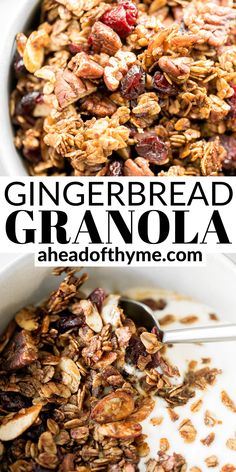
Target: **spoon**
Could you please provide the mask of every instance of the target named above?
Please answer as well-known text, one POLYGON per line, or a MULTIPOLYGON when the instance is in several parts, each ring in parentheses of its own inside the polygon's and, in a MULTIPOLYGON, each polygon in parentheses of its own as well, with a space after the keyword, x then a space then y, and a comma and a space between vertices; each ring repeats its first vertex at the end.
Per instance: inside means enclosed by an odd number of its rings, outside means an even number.
POLYGON ((126 316, 134 321, 137 326, 144 326, 149 332, 155 327, 160 335, 161 341, 168 344, 189 343, 201 343, 225 341, 231 341, 236 340, 236 324, 220 325, 214 325, 199 327, 179 329, 163 331, 160 327, 158 321, 155 316, 153 311, 146 305, 141 302, 123 297, 120 297, 119 306, 123 309, 126 316))

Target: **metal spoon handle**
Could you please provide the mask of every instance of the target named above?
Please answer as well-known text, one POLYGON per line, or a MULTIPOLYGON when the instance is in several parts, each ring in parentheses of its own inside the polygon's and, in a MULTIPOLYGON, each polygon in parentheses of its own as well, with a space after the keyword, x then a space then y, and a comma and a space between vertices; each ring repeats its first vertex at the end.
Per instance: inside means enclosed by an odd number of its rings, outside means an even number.
POLYGON ((231 341, 236 340, 236 324, 231 324, 229 325, 225 325, 209 326, 189 328, 180 329, 172 330, 168 330, 163 333, 163 342, 166 343, 176 344, 179 343, 203 343, 221 341, 231 341))

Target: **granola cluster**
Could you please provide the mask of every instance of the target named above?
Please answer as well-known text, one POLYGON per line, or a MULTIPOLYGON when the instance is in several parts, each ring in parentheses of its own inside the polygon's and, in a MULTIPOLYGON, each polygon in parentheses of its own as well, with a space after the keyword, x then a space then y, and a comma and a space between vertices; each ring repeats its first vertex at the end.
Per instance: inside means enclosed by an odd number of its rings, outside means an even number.
POLYGON ((37 29, 27 34, 19 33, 17 37, 17 51, 14 61, 16 84, 11 96, 11 115, 15 130, 15 144, 24 157, 31 175, 122 176, 188 176, 234 175, 236 167, 236 10, 234 0, 120 0, 116 3, 109 0, 42 0, 40 22, 37 29))

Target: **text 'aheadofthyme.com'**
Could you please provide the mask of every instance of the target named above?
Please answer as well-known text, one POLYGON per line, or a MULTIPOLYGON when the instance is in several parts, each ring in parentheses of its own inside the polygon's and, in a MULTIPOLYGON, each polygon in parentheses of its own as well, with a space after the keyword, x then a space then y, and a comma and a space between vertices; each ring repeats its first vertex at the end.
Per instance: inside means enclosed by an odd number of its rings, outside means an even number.
POLYGON ((192 179, 185 180, 181 178, 175 180, 167 178, 156 179, 146 178, 145 184, 133 178, 128 179, 110 178, 88 180, 89 178, 46 178, 38 180, 28 177, 12 180, 1 177, 0 202, 2 210, 2 218, 0 224, 0 236, 3 251, 10 252, 34 253, 36 265, 58 266, 65 262, 71 265, 131 265, 197 265, 205 263, 205 254, 215 252, 234 252, 236 245, 236 236, 231 222, 236 210, 236 202, 230 178, 192 179))

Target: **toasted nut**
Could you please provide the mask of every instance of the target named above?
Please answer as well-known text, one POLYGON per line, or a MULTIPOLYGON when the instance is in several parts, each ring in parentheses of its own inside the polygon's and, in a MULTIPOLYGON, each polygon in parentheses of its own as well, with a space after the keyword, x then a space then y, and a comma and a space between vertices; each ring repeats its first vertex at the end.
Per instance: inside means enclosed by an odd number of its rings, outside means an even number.
POLYGON ((126 159, 124 166, 124 175, 127 176, 154 176, 154 173, 150 170, 149 166, 149 163, 145 158, 139 157, 133 160, 131 159, 126 159))
POLYGON ((115 104, 107 97, 103 97, 102 94, 94 93, 84 99, 81 105, 81 110, 84 110, 98 117, 103 117, 110 116, 115 112, 117 108, 115 104))
POLYGON ((26 68, 29 72, 33 73, 42 67, 44 60, 44 49, 49 43, 49 38, 47 33, 43 30, 33 31, 27 40, 25 47, 23 56, 24 64, 26 68))
POLYGON ((98 429, 98 433, 104 436, 106 436, 118 439, 131 439, 137 437, 141 435, 142 429, 141 425, 137 423, 129 421, 126 421, 122 422, 114 422, 101 425, 100 425, 98 429))
POLYGON ((96 21, 93 26, 91 31, 90 40, 92 44, 94 51, 98 53, 102 52, 110 55, 111 56, 115 55, 118 50, 122 48, 122 43, 118 35, 113 29, 99 21, 96 21))
POLYGON ((107 423, 111 421, 111 420, 115 421, 119 421, 128 417, 134 410, 134 401, 132 397, 127 393, 121 390, 117 390, 117 391, 106 396, 96 404, 91 413, 91 418, 99 423, 107 423))
POLYGON ((59 366, 62 371, 62 380, 63 384, 68 386, 72 393, 77 393, 80 382, 81 377, 80 372, 74 361, 69 358, 63 357, 62 357, 60 361, 59 366))
POLYGON ((80 307, 81 307, 84 313, 86 319, 86 323, 91 329, 97 333, 101 332, 103 326, 102 319, 96 307, 91 301, 87 300, 82 300, 80 303, 80 307))
POLYGON ((4 353, 5 361, 4 368, 7 370, 13 370, 20 369, 30 364, 36 360, 38 356, 38 351, 34 343, 34 341, 30 334, 27 331, 23 330, 16 334, 12 340, 4 353))
POLYGON ((96 62, 87 54, 84 52, 80 52, 73 57, 69 63, 68 66, 76 75, 76 76, 87 79, 97 79, 103 76, 103 68, 96 62))
POLYGON ((29 408, 21 410, 7 421, 7 417, 5 417, 4 422, 0 427, 0 440, 5 441, 9 441, 14 439, 21 435, 25 431, 33 424, 41 411, 42 405, 38 404, 29 408))
POLYGON ((22 308, 15 316, 15 320, 18 325, 23 329, 27 330, 28 331, 33 331, 37 329, 38 327, 38 323, 37 323, 35 314, 29 309, 25 308, 22 308))
POLYGON ((130 420, 140 422, 146 419, 152 411, 154 408, 155 404, 155 400, 150 397, 146 397, 142 402, 141 406, 129 416, 129 418, 130 420))
POLYGON ((146 349, 147 353, 152 354, 153 354, 162 349, 163 345, 164 344, 159 341, 158 341, 157 337, 155 334, 147 332, 143 332, 140 336, 140 338, 146 349))
POLYGON ((96 90, 96 88, 91 82, 87 81, 83 81, 79 78, 72 72, 66 69, 63 71, 61 70, 57 72, 56 76, 55 89, 55 94, 57 98, 59 104, 62 109, 66 107, 70 104, 88 95, 96 90))
POLYGON ((118 89, 120 82, 125 74, 128 70, 130 65, 134 64, 136 61, 136 57, 134 53, 126 51, 118 51, 114 56, 110 58, 107 64, 104 69, 104 81, 107 87, 110 91, 114 91, 118 89))
POLYGON ((109 295, 104 301, 101 313, 102 318, 105 324, 109 323, 110 324, 115 328, 121 326, 121 312, 118 306, 120 296, 118 295, 109 295))

